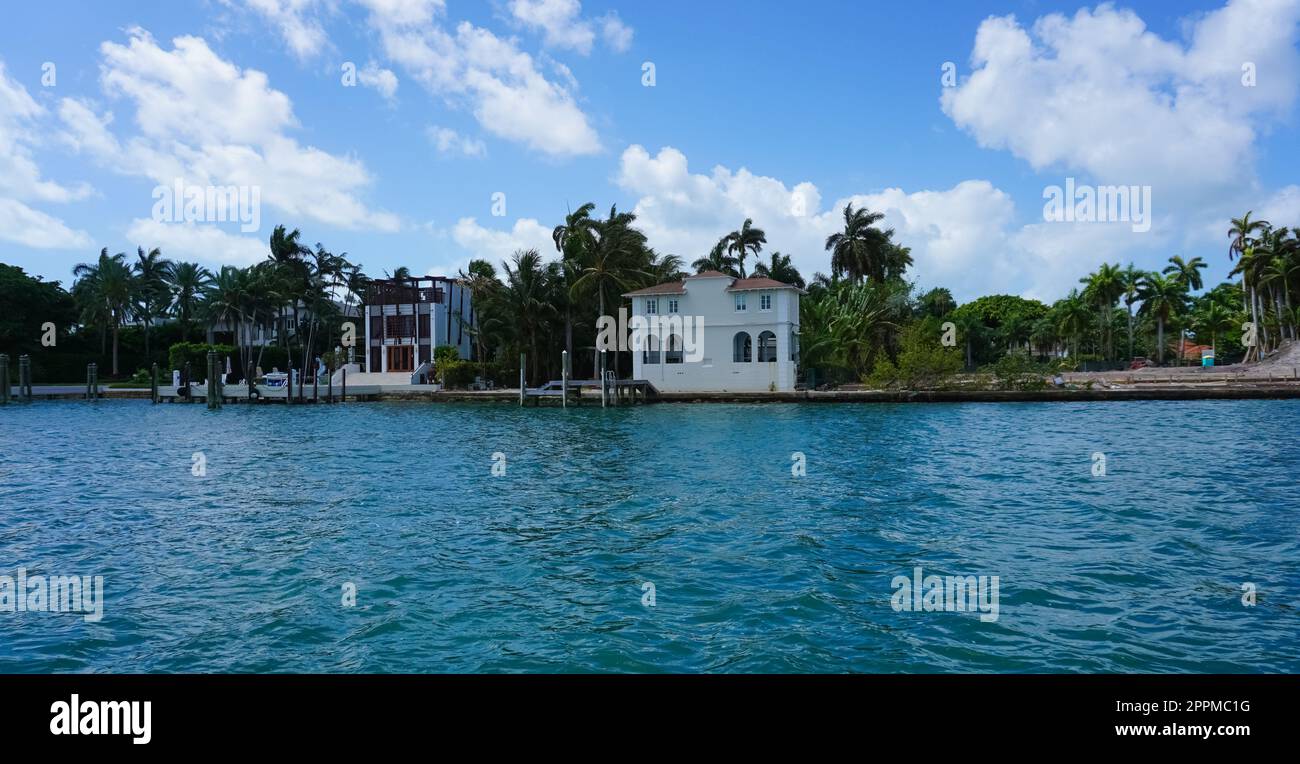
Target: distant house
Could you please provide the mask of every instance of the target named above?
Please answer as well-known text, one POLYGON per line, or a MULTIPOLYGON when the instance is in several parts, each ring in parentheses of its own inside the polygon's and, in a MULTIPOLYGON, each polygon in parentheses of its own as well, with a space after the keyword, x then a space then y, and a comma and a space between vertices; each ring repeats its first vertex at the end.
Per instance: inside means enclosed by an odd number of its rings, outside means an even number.
POLYGON ((454 346, 462 359, 471 359, 472 344, 471 329, 476 325, 470 291, 461 281, 445 277, 414 277, 403 279, 372 280, 367 287, 365 302, 366 371, 372 373, 414 372, 420 365, 433 361, 433 349, 440 346, 454 346))
MULTIPOLYGON (((307 303, 299 300, 296 318, 292 308, 288 307, 282 308, 270 322, 258 322, 252 328, 251 343, 254 347, 280 345, 280 333, 283 332, 286 338, 294 336, 297 332, 297 322, 302 322, 305 331, 312 319, 313 311, 307 303)), ((207 341, 211 344, 219 338, 237 344, 243 340, 243 328, 236 326, 237 321, 218 319, 209 323, 207 327, 207 341)), ((331 300, 335 313, 344 320, 361 318, 361 306, 354 304, 346 304, 337 300, 331 300)))
POLYGON ((642 350, 633 352, 633 378, 648 380, 660 391, 706 392, 791 391, 795 388, 798 352, 800 288, 768 278, 738 279, 718 271, 710 271, 624 294, 632 300, 632 315, 644 318, 680 316, 687 328, 680 336, 674 332, 661 338, 651 337, 642 350))

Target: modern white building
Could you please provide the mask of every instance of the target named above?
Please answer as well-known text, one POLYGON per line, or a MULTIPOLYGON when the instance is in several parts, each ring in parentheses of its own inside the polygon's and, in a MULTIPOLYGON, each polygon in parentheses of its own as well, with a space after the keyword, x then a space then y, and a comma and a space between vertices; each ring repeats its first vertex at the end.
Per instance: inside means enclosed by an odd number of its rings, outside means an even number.
POLYGON ((633 352, 633 379, 650 381, 658 390, 668 392, 750 392, 794 390, 798 360, 799 311, 800 288, 768 278, 736 278, 717 271, 707 271, 676 282, 665 283, 624 294, 632 300, 632 316, 646 318, 680 316, 687 328, 680 337, 673 333, 661 339, 650 337, 646 348, 633 352))
POLYGON ((446 345, 456 347, 461 359, 470 359, 472 355, 472 330, 476 325, 470 290, 458 279, 425 276, 402 279, 374 280, 368 284, 365 302, 366 369, 368 373, 410 375, 423 365, 432 362, 434 348, 446 345))

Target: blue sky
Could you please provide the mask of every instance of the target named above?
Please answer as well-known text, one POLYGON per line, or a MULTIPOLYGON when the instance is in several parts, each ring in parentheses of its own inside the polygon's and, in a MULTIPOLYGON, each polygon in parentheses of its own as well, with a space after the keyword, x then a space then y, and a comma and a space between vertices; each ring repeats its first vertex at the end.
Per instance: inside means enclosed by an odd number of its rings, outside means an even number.
POLYGON ((569 0, 208 0, 204 2, 54 2, 9 7, 0 38, 0 260, 67 283, 73 265, 99 252, 158 246, 171 258, 240 265, 262 256, 272 226, 281 222, 361 263, 374 276, 402 264, 429 273, 450 274, 476 256, 499 262, 520 246, 549 249, 549 231, 571 207, 590 201, 636 211, 655 248, 694 260, 748 215, 768 231, 768 249, 791 254, 805 275, 828 268, 822 245, 848 200, 880 210, 917 260, 913 276, 922 287, 947 286, 961 299, 1002 291, 1054 300, 1103 260, 1156 267, 1172 254, 1205 256, 1215 280, 1226 275, 1227 218, 1252 208, 1278 225, 1300 225, 1300 148, 1295 119, 1300 77, 1300 0, 1087 4, 1035 2, 864 3, 671 2, 621 3, 569 0), (1045 222, 1043 190, 1068 178, 1087 184, 1151 187, 1151 231, 1137 232, 1126 222, 1045 222), (261 229, 243 233, 237 223, 155 220, 153 189, 178 177, 188 186, 235 185, 259 188, 261 229), (342 84, 348 62, 359 72, 356 87, 342 84), (505 194, 505 216, 492 215, 496 193, 505 194), (954 65, 955 86, 942 82, 945 61, 954 65), (53 86, 42 81, 45 62, 55 64, 53 86), (654 86, 643 85, 645 63, 654 64, 654 86))

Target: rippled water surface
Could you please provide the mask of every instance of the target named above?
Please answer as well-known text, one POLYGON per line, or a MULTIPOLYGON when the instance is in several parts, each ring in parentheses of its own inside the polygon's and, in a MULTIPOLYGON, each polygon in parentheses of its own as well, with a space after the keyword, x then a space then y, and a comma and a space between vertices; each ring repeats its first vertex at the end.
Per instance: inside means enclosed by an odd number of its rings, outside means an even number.
POLYGON ((1253 401, 928 405, 658 405, 606 410, 404 403, 206 408, 122 401, 37 403, 0 409, 0 574, 103 575, 106 605, 98 624, 68 613, 0 612, 0 672, 818 671, 1205 672, 1300 671, 1299 401, 1253 401), (998 620, 986 623, 970 612, 895 612, 892 580, 918 566, 928 575, 997 575, 1000 582, 998 620), (806 455, 807 476, 791 476, 792 452, 806 455), (343 583, 357 586, 355 608, 341 605, 343 583), (191 474, 195 451, 206 457, 206 478, 191 474), (1257 606, 1242 605, 1245 582, 1257 586, 1257 606), (1106 476, 1092 475, 1095 451, 1106 455, 1106 476), (506 475, 491 474, 495 452, 505 455, 506 475), (654 584, 655 607, 643 605, 644 583, 654 584))

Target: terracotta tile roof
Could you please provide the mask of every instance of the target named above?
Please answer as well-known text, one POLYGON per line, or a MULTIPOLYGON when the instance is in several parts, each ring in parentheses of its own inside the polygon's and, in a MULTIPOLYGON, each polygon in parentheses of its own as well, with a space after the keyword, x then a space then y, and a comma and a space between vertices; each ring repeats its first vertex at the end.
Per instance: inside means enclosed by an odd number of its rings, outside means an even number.
POLYGON ((799 290, 796 286, 765 277, 750 277, 752 278, 737 279, 728 287, 728 291, 740 291, 762 289, 771 289, 786 288, 799 290))
POLYGON ((668 294, 685 294, 685 285, 683 281, 677 281, 675 282, 668 282, 622 294, 625 296, 638 296, 668 294))
POLYGON ((723 277, 730 278, 730 275, 716 270, 707 270, 696 274, 686 276, 685 279, 702 278, 712 278, 723 277))

